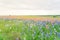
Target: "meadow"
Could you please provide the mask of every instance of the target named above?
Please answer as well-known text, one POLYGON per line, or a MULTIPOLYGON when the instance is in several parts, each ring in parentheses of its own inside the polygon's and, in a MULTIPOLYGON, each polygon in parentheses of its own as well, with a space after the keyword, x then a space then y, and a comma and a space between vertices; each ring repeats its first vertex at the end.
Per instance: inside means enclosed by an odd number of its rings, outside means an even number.
POLYGON ((60 21, 56 21, 53 23, 52 23, 49 21, 38 21, 30 20, 26 20, 18 19, 20 20, 16 19, 0 19, 0 40, 60 40, 60 21))

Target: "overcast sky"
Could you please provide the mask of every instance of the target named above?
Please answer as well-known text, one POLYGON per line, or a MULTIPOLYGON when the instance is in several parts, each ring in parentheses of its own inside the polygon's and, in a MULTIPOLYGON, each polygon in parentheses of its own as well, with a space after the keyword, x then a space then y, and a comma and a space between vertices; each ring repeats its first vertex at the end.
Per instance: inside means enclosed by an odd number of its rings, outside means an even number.
POLYGON ((4 11, 5 9, 5 11, 14 10, 60 10, 60 0, 0 0, 0 11, 4 11))
POLYGON ((0 0, 0 9, 12 9, 16 10, 14 9, 19 10, 20 10, 24 9, 22 10, 26 9, 30 9, 33 10, 31 9, 37 10, 35 9, 44 10, 48 10, 46 9, 55 10, 60 10, 60 0, 0 0))
POLYGON ((51 10, 60 10, 60 0, 49 0, 48 9, 51 10))
POLYGON ((48 7, 48 0, 0 0, 0 8, 9 9, 13 9, 20 10, 24 9, 22 10, 26 9, 30 9, 28 10, 32 9, 30 10, 35 9, 47 9, 48 7))

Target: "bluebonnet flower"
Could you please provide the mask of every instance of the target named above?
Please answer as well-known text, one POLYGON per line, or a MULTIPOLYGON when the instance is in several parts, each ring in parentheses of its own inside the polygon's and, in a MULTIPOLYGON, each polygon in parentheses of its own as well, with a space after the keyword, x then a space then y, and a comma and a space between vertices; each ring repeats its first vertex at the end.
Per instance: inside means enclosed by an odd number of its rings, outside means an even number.
POLYGON ((41 21, 37 21, 36 23, 37 25, 41 25, 43 23, 41 21))
POLYGON ((55 20, 57 21, 55 21, 56 24, 60 24, 60 21, 55 20))
POLYGON ((52 31, 50 29, 50 35, 52 35, 52 31))
POLYGON ((52 23, 52 27, 54 28, 54 23, 52 23))
POLYGON ((60 37, 60 32, 57 32, 57 36, 60 37))
POLYGON ((49 34, 47 32, 46 37, 49 37, 49 34))
POLYGON ((44 32, 42 32, 41 34, 43 37, 44 33, 44 32))

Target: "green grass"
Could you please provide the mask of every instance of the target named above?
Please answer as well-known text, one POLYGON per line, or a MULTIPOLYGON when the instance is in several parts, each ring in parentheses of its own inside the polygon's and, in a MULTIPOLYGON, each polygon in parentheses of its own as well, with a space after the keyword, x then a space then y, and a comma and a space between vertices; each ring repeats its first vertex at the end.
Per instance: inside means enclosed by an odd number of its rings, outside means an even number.
POLYGON ((49 28, 47 29, 45 25, 44 27, 43 23, 41 24, 39 24, 35 22, 30 20, 26 22, 26 20, 2 20, 4 19, 0 20, 0 40, 16 40, 18 38, 20 40, 55 40, 53 39, 58 40, 60 39, 57 35, 56 32, 59 32, 60 34, 60 28, 59 30, 60 26, 60 25, 55 23, 54 26, 54 28, 51 23, 47 22, 46 25, 48 25, 49 28))

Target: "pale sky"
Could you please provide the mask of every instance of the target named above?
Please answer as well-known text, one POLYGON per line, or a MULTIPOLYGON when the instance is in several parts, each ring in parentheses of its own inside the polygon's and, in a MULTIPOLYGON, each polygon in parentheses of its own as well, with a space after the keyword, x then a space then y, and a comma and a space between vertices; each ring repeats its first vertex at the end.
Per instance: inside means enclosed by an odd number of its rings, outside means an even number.
POLYGON ((34 10, 32 9, 36 10, 38 9, 41 10, 48 10, 46 9, 51 10, 60 10, 60 0, 0 0, 0 9, 5 9, 3 10, 8 9, 14 10, 12 9, 17 10, 29 10, 27 9, 31 10, 29 9, 34 10))
POLYGON ((32 9, 30 10, 37 9, 42 9, 43 10, 48 8, 48 0, 0 0, 0 8, 3 9, 1 8, 8 9, 13 9, 20 10, 24 9, 22 10, 29 9, 29 10, 32 9))
POLYGON ((7 15, 60 15, 60 10, 49 10, 51 11, 47 10, 7 10, 9 11, 5 10, 7 11, 3 10, 5 11, 0 11, 0 16, 4 15, 2 16, 7 15))
POLYGON ((49 0, 48 9, 49 10, 60 10, 60 0, 49 0))
POLYGON ((41 13, 41 10, 43 10, 42 13, 44 12, 45 13, 46 12, 47 13, 48 11, 51 11, 54 12, 54 10, 56 11, 57 14, 57 11, 56 10, 60 10, 60 0, 0 0, 0 14, 4 14, 4 13, 7 13, 5 15, 9 13, 12 13, 13 12, 13 13, 21 13, 22 12, 22 13, 28 12, 29 13, 28 11, 26 11, 26 10, 31 10, 31 12, 34 12, 38 10, 40 10, 40 13, 41 13), (35 10, 35 11, 32 11, 32 10, 35 10), (48 11, 45 10, 48 10, 48 11), (25 11, 24 10, 25 10, 25 11), (53 10, 53 11, 52 11, 53 10), (18 12, 19 11, 19 12, 18 12))

